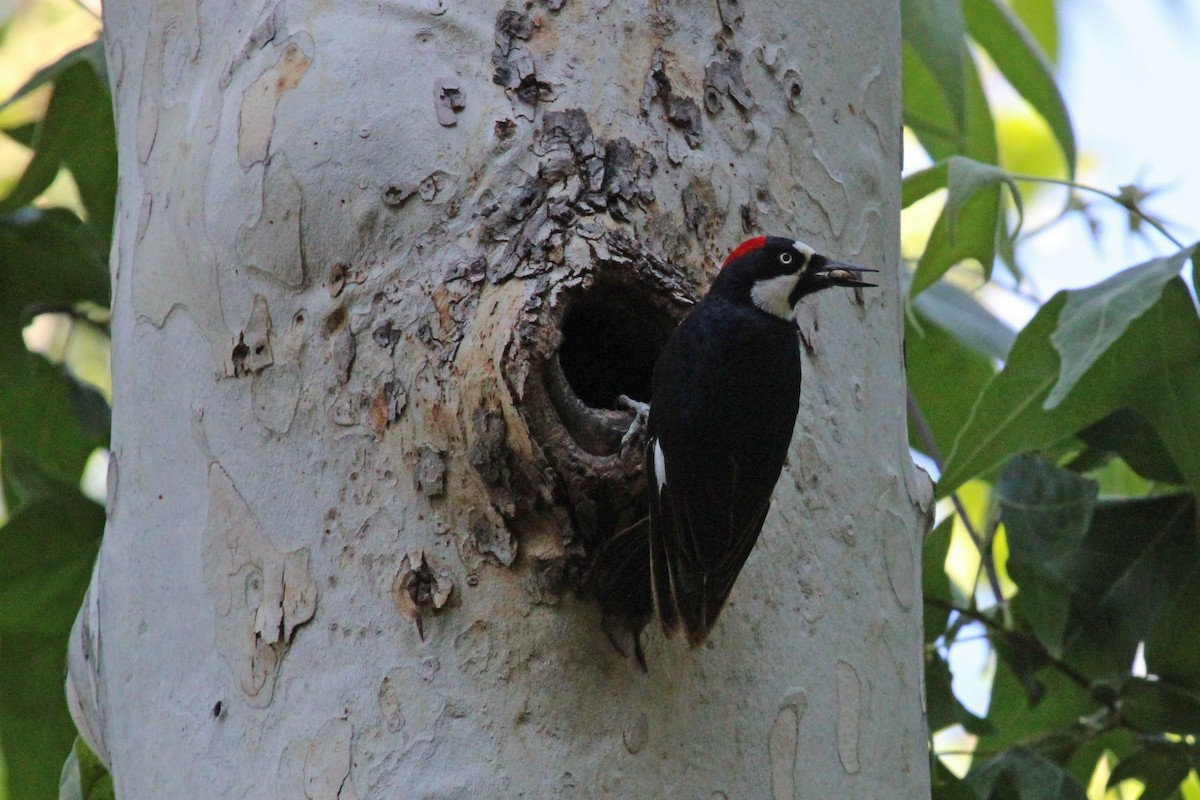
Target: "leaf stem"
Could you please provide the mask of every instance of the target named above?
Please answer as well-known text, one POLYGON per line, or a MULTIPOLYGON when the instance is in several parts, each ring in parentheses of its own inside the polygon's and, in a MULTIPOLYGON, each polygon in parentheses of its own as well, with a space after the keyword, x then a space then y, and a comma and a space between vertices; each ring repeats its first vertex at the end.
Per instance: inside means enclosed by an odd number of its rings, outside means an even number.
POLYGON ((1142 220, 1156 230, 1178 248, 1182 249, 1185 245, 1168 231, 1161 223, 1141 210, 1135 201, 1128 200, 1120 195, 1101 188, 1065 179, 1023 174, 1011 174, 1013 180, 1065 186, 1076 190, 1088 192, 1100 195, 1119 205, 1142 220))

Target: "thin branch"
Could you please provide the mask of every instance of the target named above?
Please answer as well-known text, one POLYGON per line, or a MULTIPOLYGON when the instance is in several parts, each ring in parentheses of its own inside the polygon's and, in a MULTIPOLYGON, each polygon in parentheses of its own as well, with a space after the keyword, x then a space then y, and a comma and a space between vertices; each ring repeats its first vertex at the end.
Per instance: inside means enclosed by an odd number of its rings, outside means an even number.
POLYGON ((1032 636, 1008 629, 986 615, 974 610, 960 607, 941 599, 925 596, 923 601, 927 604, 943 610, 953 612, 983 625, 991 631, 1001 636, 1011 643, 1032 651, 1081 688, 1090 693, 1092 682, 1084 675, 1068 664, 1052 655, 1039 640, 1032 636))

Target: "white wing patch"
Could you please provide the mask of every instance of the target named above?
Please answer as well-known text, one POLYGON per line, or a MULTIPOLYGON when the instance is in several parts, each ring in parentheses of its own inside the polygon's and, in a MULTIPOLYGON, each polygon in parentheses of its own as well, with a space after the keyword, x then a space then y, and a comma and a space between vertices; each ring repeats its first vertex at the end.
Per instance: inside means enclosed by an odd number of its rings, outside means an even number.
POLYGON ((789 320, 792 316, 792 308, 788 301, 800 278, 800 274, 790 273, 757 281, 753 285, 750 292, 752 300, 758 308, 785 320, 789 320))
POLYGON ((660 493, 666 484, 667 476, 666 477, 665 457, 659 441, 656 439, 654 443, 654 469, 658 490, 660 493))

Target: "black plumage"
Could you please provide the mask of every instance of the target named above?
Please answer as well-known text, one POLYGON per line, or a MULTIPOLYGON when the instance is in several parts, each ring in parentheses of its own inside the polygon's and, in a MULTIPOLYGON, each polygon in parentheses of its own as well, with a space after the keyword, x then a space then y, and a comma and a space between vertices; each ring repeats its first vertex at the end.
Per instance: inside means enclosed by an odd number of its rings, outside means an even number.
POLYGON ((674 331, 655 365, 646 434, 645 472, 650 501, 648 525, 631 528, 601 551, 597 564, 608 584, 606 610, 625 615, 635 636, 654 610, 668 636, 682 630, 693 647, 707 639, 761 530, 790 445, 800 401, 801 358, 793 307, 805 296, 831 286, 872 286, 861 280, 862 267, 830 261, 802 243, 781 237, 757 237, 742 244, 731 254, 706 295, 674 331))

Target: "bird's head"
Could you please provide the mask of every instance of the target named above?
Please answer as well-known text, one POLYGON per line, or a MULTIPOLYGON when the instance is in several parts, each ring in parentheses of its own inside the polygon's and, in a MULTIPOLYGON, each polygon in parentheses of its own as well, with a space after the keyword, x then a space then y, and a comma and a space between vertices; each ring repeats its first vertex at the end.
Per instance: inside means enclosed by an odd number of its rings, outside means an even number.
POLYGON ((783 237, 759 236, 743 242, 727 258, 710 291, 740 302, 749 302, 760 309, 784 320, 791 320, 795 306, 801 298, 830 287, 871 287, 877 285, 862 280, 862 275, 876 270, 836 261, 817 253, 804 242, 783 237))

